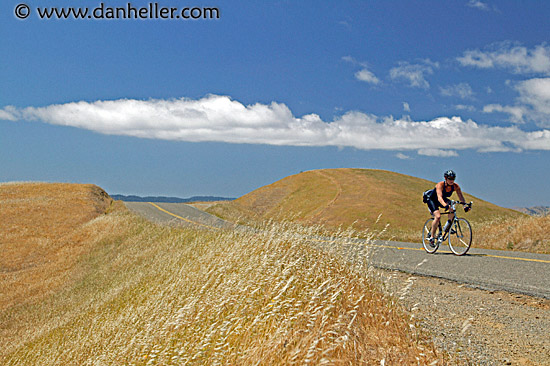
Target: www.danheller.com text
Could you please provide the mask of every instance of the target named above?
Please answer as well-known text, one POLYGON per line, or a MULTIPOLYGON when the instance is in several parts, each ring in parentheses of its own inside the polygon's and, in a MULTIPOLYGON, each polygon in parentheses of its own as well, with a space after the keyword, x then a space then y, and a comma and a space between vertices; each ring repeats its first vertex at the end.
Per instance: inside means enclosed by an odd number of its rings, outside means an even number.
MULTIPOLYGON (((93 8, 87 7, 37 7, 36 12, 40 19, 181 19, 185 20, 212 19, 220 19, 220 10, 216 7, 177 7, 163 6, 156 2, 149 3, 145 6, 135 6, 131 3, 126 3, 125 5, 111 6, 102 2, 97 6, 93 8)), ((21 19, 26 18, 30 12, 28 5, 23 4, 16 8, 16 15, 21 19), (20 7, 25 7, 25 9, 20 9, 20 7)))

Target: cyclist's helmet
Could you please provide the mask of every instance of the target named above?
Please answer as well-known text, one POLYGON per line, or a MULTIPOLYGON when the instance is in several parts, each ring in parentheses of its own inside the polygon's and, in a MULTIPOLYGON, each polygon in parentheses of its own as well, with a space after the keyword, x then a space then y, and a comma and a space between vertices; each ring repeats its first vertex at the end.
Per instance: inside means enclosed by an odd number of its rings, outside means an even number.
POLYGON ((444 174, 444 178, 446 178, 455 179, 456 177, 456 173, 452 170, 447 170, 444 174))

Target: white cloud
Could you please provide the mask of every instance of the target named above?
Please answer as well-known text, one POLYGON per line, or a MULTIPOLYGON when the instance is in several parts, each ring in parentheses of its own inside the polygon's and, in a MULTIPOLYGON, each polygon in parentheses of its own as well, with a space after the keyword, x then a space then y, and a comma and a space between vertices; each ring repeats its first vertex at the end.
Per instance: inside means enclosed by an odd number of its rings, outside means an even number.
POLYGON ((526 138, 522 145, 522 148, 530 150, 550 150, 550 130, 541 130, 539 131, 534 131, 526 134, 526 138))
POLYGON ((430 85, 424 77, 428 74, 433 74, 433 67, 439 67, 438 63, 434 63, 429 60, 425 60, 422 64, 411 64, 407 62, 403 62, 399 63, 399 66, 395 67, 390 70, 390 78, 393 80, 399 80, 407 82, 411 87, 416 87, 428 89, 430 85))
POLYGON ((398 159, 405 160, 410 160, 411 158, 411 157, 402 153, 398 153, 395 155, 398 159))
POLYGON ((509 114, 510 116, 510 121, 516 123, 524 123, 524 116, 527 112, 525 108, 520 106, 503 106, 499 104, 492 104, 484 106, 483 111, 485 113, 493 113, 497 112, 509 114))
POLYGON ((355 77, 359 80, 365 82, 373 84, 379 84, 380 80, 368 69, 368 64, 365 62, 360 62, 356 60, 350 56, 345 56, 341 59, 352 64, 361 66, 362 68, 361 70, 355 73, 355 77))
POLYGON ((489 6, 481 1, 477 0, 470 0, 467 4, 467 6, 481 10, 485 11, 489 11, 490 10, 489 6))
POLYGON ((547 120, 547 125, 550 125, 550 78, 537 78, 524 81, 519 83, 516 88, 520 94, 519 101, 532 107, 535 113, 547 120))
POLYGON ((425 149, 422 149, 418 150, 418 154, 421 155, 436 157, 457 157, 458 155, 457 151, 451 150, 446 150, 440 149, 429 148, 425 149))
POLYGON ((342 59, 344 61, 355 64, 358 63, 353 57, 348 55, 349 56, 343 56, 342 59))
POLYGON ((3 109, 0 110, 0 120, 4 120, 15 121, 17 120, 16 114, 17 112, 15 108, 11 106, 8 106, 3 109))
POLYGON ((355 73, 355 76, 358 80, 374 84, 378 84, 380 81, 373 73, 366 69, 363 69, 355 73))
POLYGON ((500 127, 479 124, 470 120, 464 121, 459 117, 443 117, 428 121, 413 121, 408 118, 398 119, 391 117, 384 118, 356 111, 349 111, 329 122, 324 121, 315 113, 296 118, 285 104, 278 103, 245 105, 226 96, 210 95, 200 99, 142 100, 126 99, 107 101, 81 102, 17 109, 9 107, 0 110, 12 119, 44 122, 56 125, 70 126, 91 130, 99 133, 156 139, 199 142, 207 141, 295 146, 326 146, 349 147, 366 150, 420 150, 422 154, 433 154, 452 156, 457 150, 474 149, 481 151, 518 151, 524 149, 550 150, 550 130, 526 132, 516 126, 500 127))
POLYGON ((523 81, 516 84, 515 88, 519 93, 517 100, 517 104, 513 106, 503 106, 499 104, 493 104, 487 105, 482 109, 486 113, 502 112, 509 114, 511 122, 521 123, 527 120, 533 121, 538 125, 544 127, 550 127, 550 78, 536 78, 523 81))
POLYGON ((459 83, 459 84, 447 86, 448 87, 440 87, 440 93, 444 96, 454 97, 458 97, 462 99, 470 99, 473 97, 474 93, 471 87, 468 83, 459 83))
POLYGON ((474 106, 470 105, 465 105, 459 104, 454 106, 456 110, 462 110, 472 112, 476 110, 476 108, 474 106))
POLYGON ((468 66, 480 68, 496 68, 509 69, 513 72, 518 74, 535 73, 550 75, 550 46, 543 44, 536 46, 532 49, 528 49, 522 46, 514 45, 508 42, 496 44, 492 46, 493 50, 488 50, 484 51, 478 50, 469 50, 464 52, 463 56, 456 59, 464 66, 468 66))
POLYGON ((411 111, 409 103, 405 102, 403 102, 403 109, 405 112, 409 112, 411 111))

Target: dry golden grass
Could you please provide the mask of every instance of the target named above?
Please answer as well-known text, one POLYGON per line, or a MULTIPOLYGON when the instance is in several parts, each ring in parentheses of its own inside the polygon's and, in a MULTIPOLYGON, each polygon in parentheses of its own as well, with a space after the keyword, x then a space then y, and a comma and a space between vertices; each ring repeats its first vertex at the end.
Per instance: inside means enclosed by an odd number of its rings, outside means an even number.
MULTIPOLYGON (((429 216, 428 210, 421 198, 423 191, 434 187, 435 183, 421 179, 388 171, 363 169, 326 169, 306 172, 287 177, 279 181, 256 190, 234 201, 225 202, 209 207, 207 211, 231 221, 258 222, 266 219, 285 220, 295 220, 304 224, 321 224, 330 229, 352 226, 359 231, 383 232, 381 239, 389 239, 412 242, 420 242, 421 227, 429 216)), ((526 217, 522 213, 500 207, 465 193, 466 201, 474 201, 474 209, 467 214, 459 212, 470 221, 477 231, 477 226, 496 217, 513 218, 526 217)))
POLYGON ((88 242, 90 233, 77 229, 91 219, 105 212, 109 207, 112 201, 101 188, 91 185, 30 183, 0 184, 0 246, 2 254, 0 258, 0 280, 2 284, 2 296, 0 296, 0 312, 7 307, 28 302, 33 302, 49 294, 64 283, 72 276, 71 269, 77 259, 89 249, 88 242))
MULTIPOLYGON (((416 329, 414 321, 402 310, 393 297, 382 292, 367 263, 350 264, 337 255, 314 248, 307 239, 319 229, 275 223, 254 230, 212 231, 157 226, 131 214, 120 205, 114 205, 106 215, 90 216, 87 222, 78 220, 58 232, 65 244, 64 255, 75 249, 62 231, 70 232, 88 250, 80 252, 67 270, 72 276, 48 294, 39 296, 33 302, 10 303, 0 315, 0 359, 3 365, 86 365, 90 364, 177 365, 261 365, 306 364, 425 365, 445 362, 422 337, 416 329)), ((2 287, 7 274, 15 281, 24 273, 23 267, 6 271, 2 267, 2 287)), ((27 238, 48 236, 50 229, 45 226, 27 238)), ((37 199, 27 201, 30 206, 41 201, 37 199)), ((25 230, 13 217, 11 223, 25 230)), ((41 267, 49 273, 57 268, 41 267)), ((44 214, 46 223, 53 221, 44 214)), ((16 195, 10 194, 11 200, 17 200, 16 195)), ((351 236, 344 233, 339 240, 351 236)))
POLYGON ((477 243, 482 243, 484 247, 493 249, 512 250, 550 254, 550 216, 536 217, 527 216, 514 219, 498 217, 491 221, 483 224, 476 228, 477 243))

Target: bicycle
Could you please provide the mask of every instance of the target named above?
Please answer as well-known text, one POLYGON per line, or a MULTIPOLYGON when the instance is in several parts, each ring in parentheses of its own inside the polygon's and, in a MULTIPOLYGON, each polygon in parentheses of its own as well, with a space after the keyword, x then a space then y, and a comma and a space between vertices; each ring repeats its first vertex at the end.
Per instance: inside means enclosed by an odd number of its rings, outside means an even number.
MULTIPOLYGON (((435 238, 433 247, 430 241, 432 225, 434 218, 432 217, 425 222, 422 233, 422 240, 423 246, 427 253, 431 254, 436 252, 441 244, 446 240, 448 240, 449 247, 454 254, 458 256, 461 256, 467 253, 472 243, 472 231, 470 223, 466 219, 458 217, 456 210, 457 204, 462 204, 460 201, 450 201, 449 203, 452 211, 442 212, 441 215, 447 215, 454 211, 455 215, 454 218, 448 228, 442 228, 441 221, 439 223, 436 237, 435 238)), ((463 206, 471 208, 473 201, 463 206)))

